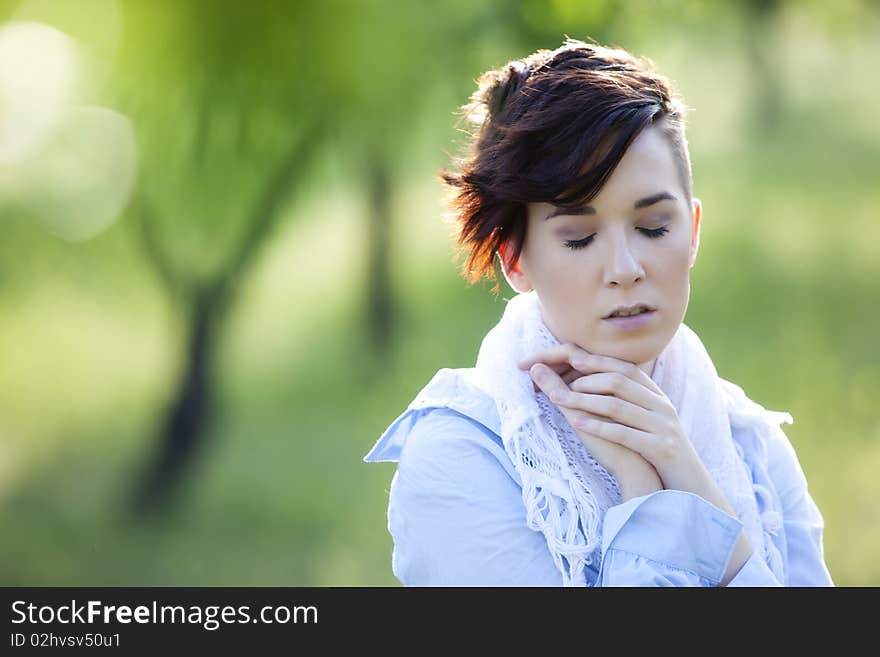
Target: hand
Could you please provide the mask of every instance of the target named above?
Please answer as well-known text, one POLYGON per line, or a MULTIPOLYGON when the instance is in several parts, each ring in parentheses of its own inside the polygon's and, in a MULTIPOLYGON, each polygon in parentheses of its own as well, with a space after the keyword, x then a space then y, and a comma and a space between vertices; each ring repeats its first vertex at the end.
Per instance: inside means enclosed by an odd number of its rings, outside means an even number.
MULTIPOLYGON (((639 454, 626 447, 593 435, 575 426, 575 419, 584 416, 601 419, 594 414, 557 405, 560 410, 572 426, 580 439, 592 456, 615 477, 620 487, 624 500, 654 492, 663 488, 659 475, 653 466, 639 454)), ((551 400, 570 390, 567 385, 569 381, 580 376, 580 373, 566 365, 553 367, 543 364, 535 364, 531 369, 532 378, 542 387, 536 389, 543 390, 551 400)))
MULTIPOLYGON (((682 428, 672 402, 638 366, 610 357, 591 354, 571 343, 537 353, 519 363, 520 368, 529 370, 533 379, 553 403, 558 406, 595 458, 618 479, 625 499, 647 493, 637 487, 643 480, 628 473, 645 469, 641 462, 632 458, 633 453, 651 466, 662 483, 655 490, 662 488, 687 491, 698 495, 735 518, 736 513, 703 464, 682 428)), ((752 547, 744 530, 739 536, 721 581, 725 587, 752 555, 752 547)))
POLYGON ((648 375, 635 365, 612 357, 592 354, 570 343, 543 351, 524 360, 518 365, 523 369, 529 369, 534 381, 553 403, 558 406, 595 458, 620 481, 619 472, 625 479, 630 471, 645 472, 645 467, 629 453, 635 454, 652 466, 664 488, 690 491, 703 496, 717 504, 729 507, 696 452, 680 424, 674 406, 648 375))

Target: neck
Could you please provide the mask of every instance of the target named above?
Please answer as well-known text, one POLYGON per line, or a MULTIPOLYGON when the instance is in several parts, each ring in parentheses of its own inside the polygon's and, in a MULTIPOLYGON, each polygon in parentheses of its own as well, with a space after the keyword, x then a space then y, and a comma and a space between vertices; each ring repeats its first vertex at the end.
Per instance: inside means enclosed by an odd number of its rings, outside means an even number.
POLYGON ((652 376, 654 368, 656 362, 656 358, 651 360, 644 363, 639 364, 638 367, 646 373, 650 377, 652 376))

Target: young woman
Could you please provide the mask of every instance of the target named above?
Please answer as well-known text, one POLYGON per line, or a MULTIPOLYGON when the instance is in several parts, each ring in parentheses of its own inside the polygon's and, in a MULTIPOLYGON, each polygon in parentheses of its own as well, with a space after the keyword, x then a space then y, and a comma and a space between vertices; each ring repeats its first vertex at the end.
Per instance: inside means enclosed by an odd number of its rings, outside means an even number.
POLYGON ((834 585, 823 560, 823 516, 811 498, 798 458, 779 424, 793 421, 788 414, 767 411, 718 374, 699 337, 683 323, 689 297, 689 278, 698 250, 702 208, 693 194, 682 103, 650 64, 625 52, 570 40, 554 52, 543 50, 483 75, 465 113, 479 128, 458 172, 443 174, 453 193, 460 245, 467 253, 464 273, 471 282, 494 277, 496 261, 516 295, 507 303, 500 322, 484 337, 474 368, 441 369, 381 437, 364 460, 399 462, 390 491, 388 526, 394 540, 392 571, 404 585, 647 586, 799 586, 834 585))

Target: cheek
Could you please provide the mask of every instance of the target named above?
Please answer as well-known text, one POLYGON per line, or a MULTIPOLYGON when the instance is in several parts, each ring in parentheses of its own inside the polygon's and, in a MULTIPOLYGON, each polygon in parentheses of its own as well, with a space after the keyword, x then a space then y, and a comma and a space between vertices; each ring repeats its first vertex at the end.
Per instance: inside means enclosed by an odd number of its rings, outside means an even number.
POLYGON ((560 245, 557 240, 542 234, 529 245, 528 261, 533 284, 551 295, 559 293, 561 289, 570 285, 570 281, 577 278, 573 273, 579 264, 577 258, 572 256, 577 253, 560 245))
POLYGON ((591 257, 582 250, 572 250, 557 243, 543 245, 543 249, 533 249, 530 254, 531 280, 544 308, 544 320, 555 337, 562 342, 583 343, 585 327, 589 326, 595 299, 598 291, 596 283, 597 275, 591 257))
POLYGON ((665 288, 678 289, 687 286, 691 269, 689 259, 689 243, 680 243, 670 244, 668 248, 657 254, 658 258, 654 261, 654 272, 655 276, 665 288))
POLYGON ((668 311, 666 318, 677 326, 683 318, 689 303, 690 291, 690 269, 687 250, 685 250, 666 260, 665 265, 659 273, 660 279, 657 284, 668 311))
POLYGON ((597 281, 601 279, 597 271, 591 254, 585 254, 583 250, 573 250, 563 247, 549 254, 543 269, 544 274, 542 282, 545 293, 567 307, 570 312, 578 308, 582 309, 597 295, 598 289, 597 281))

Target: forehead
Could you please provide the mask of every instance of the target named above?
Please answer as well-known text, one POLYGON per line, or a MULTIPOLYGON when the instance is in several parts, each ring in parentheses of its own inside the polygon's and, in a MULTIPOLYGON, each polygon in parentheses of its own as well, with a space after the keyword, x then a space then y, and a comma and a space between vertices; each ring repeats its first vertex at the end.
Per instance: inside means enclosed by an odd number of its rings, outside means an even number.
POLYGON ((630 145, 609 178, 590 205, 597 205, 608 199, 615 197, 638 197, 663 191, 668 191, 678 196, 683 195, 678 178, 678 170, 669 140, 659 126, 652 126, 642 131, 630 145))
MULTIPOLYGON (((640 132, 633 140, 597 194, 585 204, 599 210, 609 203, 613 205, 628 203, 632 205, 633 201, 665 191, 682 200, 687 197, 686 187, 670 139, 661 124, 649 126, 640 132)), ((616 135, 610 135, 585 162, 580 170, 582 174, 587 173, 607 156, 616 135)), ((548 211, 556 207, 548 203, 529 203, 530 207, 540 206, 548 211)))
MULTIPOLYGON (((665 134, 662 127, 655 125, 645 129, 633 140, 601 189, 587 204, 601 214, 631 213, 635 201, 666 191, 676 198, 676 204, 687 205, 687 195, 669 137, 665 134)), ((529 218, 546 216, 557 207, 549 203, 528 203, 529 218)), ((608 152, 597 153, 586 161, 581 171, 585 172, 608 152)))

